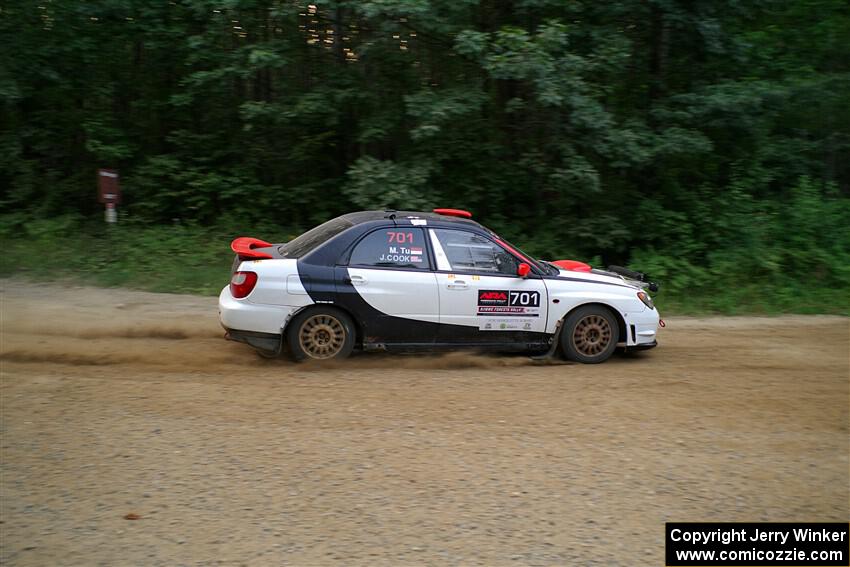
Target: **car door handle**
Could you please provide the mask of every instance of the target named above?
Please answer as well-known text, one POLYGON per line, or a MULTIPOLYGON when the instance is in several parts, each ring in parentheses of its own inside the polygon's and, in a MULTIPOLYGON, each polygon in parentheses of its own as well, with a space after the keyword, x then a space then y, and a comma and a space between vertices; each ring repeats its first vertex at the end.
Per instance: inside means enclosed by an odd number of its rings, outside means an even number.
POLYGON ((468 285, 465 281, 459 280, 455 280, 451 283, 447 284, 447 288, 450 289, 468 289, 468 285))
POLYGON ((359 275, 353 275, 351 276, 350 276, 349 280, 352 285, 363 285, 367 283, 367 279, 363 276, 359 275))

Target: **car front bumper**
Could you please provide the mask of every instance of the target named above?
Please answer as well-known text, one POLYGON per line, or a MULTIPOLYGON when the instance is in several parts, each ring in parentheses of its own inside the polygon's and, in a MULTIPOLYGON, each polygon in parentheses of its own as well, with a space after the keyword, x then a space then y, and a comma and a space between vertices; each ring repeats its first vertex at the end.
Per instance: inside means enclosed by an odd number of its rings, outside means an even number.
POLYGON ((657 335, 659 327, 660 316, 657 309, 647 309, 637 313, 629 313, 625 319, 628 335, 625 346, 630 349, 643 349, 652 348, 657 345, 657 335))
POLYGON ((642 343, 628 346, 624 349, 627 351, 631 351, 648 350, 657 347, 657 341, 653 341, 650 343, 642 343))

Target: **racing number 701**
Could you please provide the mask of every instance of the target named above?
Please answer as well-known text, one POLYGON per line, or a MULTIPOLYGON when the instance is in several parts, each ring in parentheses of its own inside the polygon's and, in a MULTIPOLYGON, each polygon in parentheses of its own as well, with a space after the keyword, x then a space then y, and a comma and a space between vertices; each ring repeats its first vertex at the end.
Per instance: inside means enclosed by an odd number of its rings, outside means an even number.
POLYGON ((510 291, 510 305, 513 306, 539 307, 540 303, 540 293, 535 291, 530 292, 522 291, 510 291))
POLYGON ((387 231, 388 239, 388 243, 394 243, 403 244, 408 243, 412 244, 414 241, 414 235, 412 232, 392 231, 387 231))

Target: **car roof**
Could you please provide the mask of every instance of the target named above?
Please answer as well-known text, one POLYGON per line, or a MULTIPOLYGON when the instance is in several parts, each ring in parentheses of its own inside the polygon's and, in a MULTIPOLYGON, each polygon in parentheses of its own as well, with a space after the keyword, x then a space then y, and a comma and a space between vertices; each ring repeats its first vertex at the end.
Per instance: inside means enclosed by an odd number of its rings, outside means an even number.
POLYGON ((342 254, 354 243, 372 230, 390 226, 400 227, 418 227, 424 224, 432 228, 461 228, 483 235, 493 235, 493 233, 478 223, 469 219, 430 212, 417 211, 369 210, 348 213, 330 220, 326 224, 341 220, 347 223, 347 227, 302 256, 301 261, 321 265, 335 265, 342 254))
POLYGON ((378 220, 397 221, 407 219, 422 219, 430 221, 436 224, 446 223, 446 225, 463 226, 480 229, 484 228, 478 222, 465 218, 431 212, 415 211, 379 210, 369 210, 350 213, 340 216, 355 225, 378 220))

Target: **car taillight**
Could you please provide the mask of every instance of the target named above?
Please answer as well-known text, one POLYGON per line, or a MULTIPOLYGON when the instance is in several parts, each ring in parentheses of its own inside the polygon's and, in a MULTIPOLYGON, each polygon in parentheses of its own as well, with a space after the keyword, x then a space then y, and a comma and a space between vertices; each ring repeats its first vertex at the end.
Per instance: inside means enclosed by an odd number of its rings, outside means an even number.
POLYGON ((258 278, 256 272, 238 271, 233 274, 230 284, 230 290, 233 297, 238 299, 243 298, 250 294, 257 282, 258 278))

